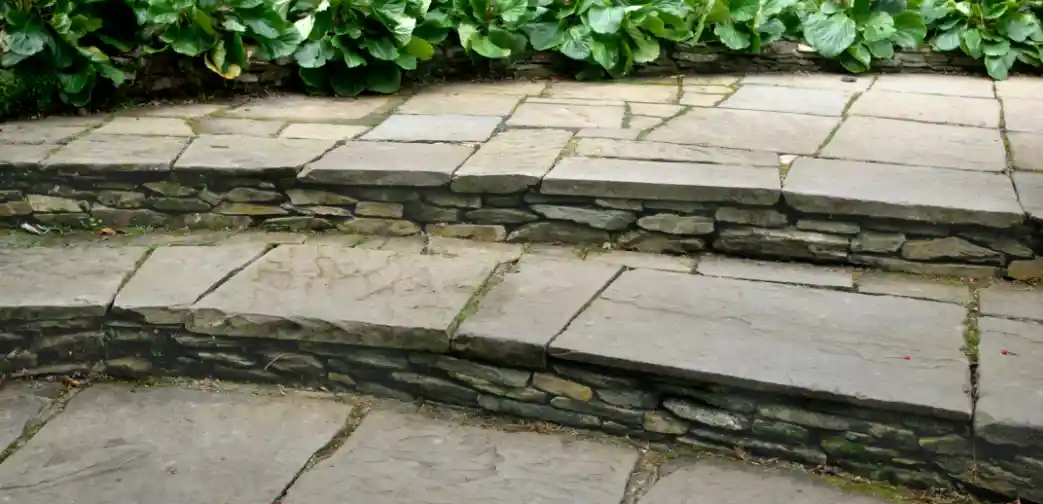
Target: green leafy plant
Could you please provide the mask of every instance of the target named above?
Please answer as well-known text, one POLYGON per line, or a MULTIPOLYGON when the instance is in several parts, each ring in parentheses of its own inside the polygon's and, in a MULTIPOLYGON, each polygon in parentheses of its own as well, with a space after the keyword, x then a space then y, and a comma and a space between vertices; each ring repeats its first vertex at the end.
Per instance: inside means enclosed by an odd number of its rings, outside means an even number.
POLYGON ((830 0, 821 2, 818 12, 812 13, 803 20, 803 31, 806 40, 815 50, 824 56, 837 59, 848 70, 857 73, 867 71, 871 66, 873 59, 893 59, 895 46, 905 50, 916 50, 925 40, 927 29, 923 16, 916 3, 907 4, 906 0, 854 0, 849 4, 836 3, 830 0))
MULTIPOLYGON (((455 25, 457 36, 462 47, 483 57, 494 59, 511 57, 525 52, 529 44, 523 29, 535 33, 538 41, 541 34, 554 37, 553 33, 542 33, 540 25, 530 23, 546 12, 552 0, 539 0, 530 5, 529 0, 452 0, 449 15, 455 25)), ((540 46, 548 46, 545 42, 540 46)))
POLYGON ((714 26, 713 31, 723 45, 732 50, 758 52, 762 46, 799 33, 800 24, 797 10, 804 5, 798 0, 732 0, 726 3, 722 0, 717 0, 708 19, 714 26))
MULTIPOLYGON (((380 93, 391 93, 401 88, 402 70, 415 70, 418 61, 432 58, 435 51, 432 42, 415 34, 421 25, 436 41, 440 36, 443 40, 449 29, 440 23, 422 24, 430 8, 430 0, 321 0, 307 16, 297 23, 305 39, 293 56, 300 67, 299 74, 307 86, 314 91, 331 90, 338 95, 353 96, 367 90, 380 93)), ((304 10, 312 0, 296 4, 295 10, 304 10)))
POLYGON ((1036 13, 1043 9, 1043 0, 1025 0, 941 1, 934 0, 923 5, 923 12, 937 28, 930 45, 937 51, 952 51, 958 48, 972 58, 983 59, 989 75, 996 79, 1004 80, 1017 61, 1039 68, 1043 62, 1043 29, 1036 13))

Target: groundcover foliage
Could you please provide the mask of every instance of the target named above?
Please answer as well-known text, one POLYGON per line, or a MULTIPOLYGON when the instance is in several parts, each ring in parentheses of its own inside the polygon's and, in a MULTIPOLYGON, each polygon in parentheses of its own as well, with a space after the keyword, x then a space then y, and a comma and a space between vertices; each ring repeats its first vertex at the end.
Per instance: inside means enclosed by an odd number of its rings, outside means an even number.
POLYGON ((583 77, 621 77, 637 65, 654 61, 672 46, 722 46, 734 51, 755 52, 778 39, 802 42, 854 72, 868 71, 874 60, 890 60, 897 50, 959 51, 981 61, 991 76, 1002 80, 1016 63, 1039 67, 1043 62, 1043 32, 1038 16, 1043 10, 1042 0, 391 0, 0 0, 0 67, 22 66, 54 75, 62 101, 79 107, 88 103, 97 84, 105 82, 117 87, 134 76, 129 70, 140 59, 164 50, 204 61, 206 68, 227 79, 237 78, 252 61, 274 61, 296 65, 302 82, 311 90, 351 96, 367 91, 389 94, 400 87, 404 73, 416 69, 419 62, 433 58, 440 46, 456 45, 476 57, 491 59, 520 58, 534 51, 552 51, 584 64, 583 77))

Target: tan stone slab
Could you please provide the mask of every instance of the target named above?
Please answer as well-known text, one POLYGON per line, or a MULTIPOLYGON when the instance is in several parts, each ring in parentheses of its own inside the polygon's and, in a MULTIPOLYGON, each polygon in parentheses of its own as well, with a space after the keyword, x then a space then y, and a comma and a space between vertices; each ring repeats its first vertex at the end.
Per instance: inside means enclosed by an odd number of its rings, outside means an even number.
POLYGON ((361 119, 371 115, 388 109, 392 101, 387 97, 366 97, 354 99, 340 99, 294 96, 284 96, 258 99, 222 113, 228 116, 258 119, 281 119, 304 122, 336 122, 361 119))
POLYGON ((1043 133, 1043 99, 1032 100, 1018 99, 1002 99, 1004 115, 1004 126, 1007 131, 1015 131, 1043 133))
POLYGON ((1043 174, 1039 173, 1017 172, 1012 175, 1013 181, 1018 193, 1020 203, 1030 218, 1043 223, 1043 174))
POLYGON ((648 269, 683 272, 687 273, 692 272, 696 264, 696 259, 689 257, 683 257, 652 253, 618 250, 598 250, 590 250, 584 259, 587 261, 598 262, 622 266, 632 269, 648 269))
POLYGON ((1043 98, 1043 78, 1036 76, 1011 76, 1007 79, 1002 81, 996 81, 994 84, 997 96, 1002 99, 1012 98, 1029 99, 1039 99, 1043 98))
POLYGON ((485 242, 463 239, 438 236, 429 236, 426 248, 427 253, 449 257, 485 257, 492 258, 499 262, 507 262, 519 260, 523 252, 523 245, 493 242, 485 242))
POLYGON ((605 106, 623 106, 627 104, 625 101, 616 99, 582 98, 559 98, 537 97, 527 97, 525 103, 542 103, 551 104, 574 105, 605 106))
POLYGON ((267 138, 233 135, 203 135, 193 140, 174 165, 174 171, 219 171, 249 173, 282 172, 295 175, 307 162, 318 158, 331 149, 335 142, 330 140, 267 138))
POLYGON ((635 159, 658 161, 680 161, 706 163, 774 167, 779 165, 778 156, 769 152, 740 150, 646 141, 617 140, 607 139, 583 139, 577 143, 576 154, 581 156, 635 159))
POLYGON ((890 74, 878 76, 872 90, 928 94, 986 98, 994 98, 993 82, 990 78, 950 75, 908 74, 890 74))
POLYGON ((1043 171, 1043 133, 1009 132, 1007 136, 1012 157, 1012 163, 1014 168, 1020 170, 1026 170, 1043 171))
POLYGON ((854 91, 842 90, 812 89, 756 85, 743 85, 733 94, 717 106, 721 108, 727 108, 808 114, 831 116, 840 116, 855 93, 854 91))
POLYGON ((55 151, 61 147, 60 145, 13 144, 0 143, 0 167, 6 166, 10 167, 23 168, 35 166, 41 163, 51 152, 55 151))
POLYGON ((684 107, 677 105, 647 103, 629 103, 628 105, 631 115, 665 118, 673 116, 682 111, 684 107))
POLYGON ((516 95, 492 95, 436 92, 426 93, 422 92, 410 98, 402 105, 396 109, 396 113, 403 114, 502 116, 506 116, 511 113, 524 96, 516 95))
POLYGON ((192 137, 194 133, 186 121, 178 118, 146 117, 116 117, 106 124, 97 129, 95 133, 99 134, 122 135, 146 135, 192 137))
POLYGON ((663 122, 663 118, 642 116, 631 116, 627 122, 627 129, 646 130, 654 127, 663 122))
POLYGON ((140 137, 129 135, 102 135, 90 134, 73 141, 44 160, 42 164, 47 169, 78 171, 169 171, 174 162, 184 150, 190 139, 186 137, 140 137))
POLYGON ((799 88, 841 90, 856 92, 866 91, 873 82, 874 76, 850 76, 835 74, 803 74, 785 73, 783 74, 760 74, 748 75, 742 79, 741 84, 745 85, 749 84, 799 88))
POLYGON ((470 146, 447 144, 429 144, 382 142, 365 142, 355 141, 336 148, 317 160, 308 164, 297 178, 304 182, 345 185, 392 186, 439 186, 448 183, 454 172, 473 153, 470 146))
POLYGON ((433 86, 424 88, 422 92, 433 92, 469 94, 520 95, 536 96, 542 93, 547 85, 548 81, 523 81, 499 80, 495 82, 483 83, 456 83, 433 86))
POLYGON ((686 75, 682 77, 682 83, 684 86, 705 85, 713 85, 730 86, 739 82, 741 76, 735 75, 686 75))
POLYGON ((677 98, 677 88, 672 86, 617 83, 606 83, 553 82, 546 94, 550 97, 563 98, 585 98, 616 99, 631 102, 674 103, 677 98))
POLYGON ((520 191, 538 184, 543 177, 549 171, 572 136, 571 132, 564 130, 544 129, 517 129, 501 132, 487 142, 456 171, 452 184, 452 190, 461 192, 505 194, 520 191))
POLYGON ((13 383, 0 390, 0 446, 5 448, 21 436, 27 427, 28 422, 36 417, 56 399, 61 394, 62 390, 58 383, 30 382, 28 383, 13 383))
POLYGON ((275 137, 286 124, 281 121, 224 118, 208 117, 197 120, 195 131, 201 134, 213 134, 238 135, 264 137, 275 137))
POLYGON ((856 115, 982 127, 997 128, 1000 123, 1000 104, 993 99, 892 92, 873 89, 857 98, 848 111, 848 115, 856 115))
POLYGON ((823 156, 835 158, 983 171, 999 172, 1006 168, 1006 153, 1002 138, 997 130, 864 117, 849 117, 821 152, 823 156))
POLYGON ((576 138, 602 138, 613 139, 634 140, 641 134, 641 129, 614 129, 592 128, 586 128, 579 130, 576 134, 576 138))
POLYGON ((841 288, 853 288, 853 277, 851 272, 846 270, 798 263, 785 263, 737 259, 713 256, 701 258, 697 270, 699 274, 714 277, 737 278, 751 280, 841 288))
POLYGON ((5 123, 0 124, 0 143, 25 144, 63 144, 90 129, 93 125, 77 124, 70 124, 60 121, 54 121, 47 119, 40 120, 5 123))
MULTIPOLYGON (((1043 324, 1015 321, 983 316, 979 321, 980 343, 978 349, 978 383, 974 427, 975 439, 982 445, 981 441, 1013 451, 1033 453, 1043 447, 1040 431, 1043 427, 1043 396, 1039 392, 1043 385, 1043 368, 1039 364, 1043 354, 1043 324)), ((1011 473, 1002 472, 988 479, 1009 495, 1021 494, 1037 500, 1042 494, 1034 478, 1004 477, 1011 473)), ((1035 458, 1019 454, 1015 459, 1022 463, 1017 467, 1034 468, 1035 458)))
POLYGON ((487 140, 499 126, 502 118, 493 116, 437 115, 392 115, 363 136, 363 140, 372 140, 454 142, 479 142, 487 140))
POLYGON ((1043 321, 1043 287, 1012 283, 999 281, 995 281, 994 284, 980 291, 980 311, 982 315, 1019 318, 1043 321))
POLYGON ((708 145, 733 148, 769 151, 794 154, 811 154, 817 151, 839 121, 839 118, 772 112, 695 108, 666 122, 647 136, 647 140, 675 143, 708 145))
POLYGON ((507 126, 523 126, 561 128, 621 128, 624 115, 624 106, 598 106, 534 103, 522 103, 507 121, 507 126))
POLYGON ((295 123, 289 125, 280 133, 279 137, 286 138, 317 139, 336 140, 343 140, 355 138, 370 129, 365 126, 331 124, 317 123, 295 123))
POLYGON ((194 103, 192 104, 163 105, 148 107, 141 107, 134 109, 128 112, 134 115, 154 117, 170 117, 190 119, 203 117, 217 112, 229 108, 232 104, 216 104, 194 103))
POLYGON ((723 95, 727 95, 736 92, 734 88, 728 86, 710 85, 687 85, 682 89, 686 93, 706 94, 723 95))
POLYGON ((859 275, 857 281, 858 291, 863 293, 907 297, 962 304, 969 303, 972 299, 969 287, 956 281, 938 280, 910 275, 875 272, 866 272, 859 275))
POLYGON ((725 95, 713 94, 704 94, 685 91, 680 100, 680 104, 683 105, 701 107, 713 107, 725 99, 725 95))

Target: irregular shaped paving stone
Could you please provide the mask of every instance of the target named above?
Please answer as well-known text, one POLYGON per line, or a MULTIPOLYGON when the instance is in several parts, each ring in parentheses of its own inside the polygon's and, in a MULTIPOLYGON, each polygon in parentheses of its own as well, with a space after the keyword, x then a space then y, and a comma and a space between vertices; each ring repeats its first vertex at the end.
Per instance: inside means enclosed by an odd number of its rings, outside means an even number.
POLYGON ((397 186, 440 186, 448 183, 455 171, 472 154, 472 147, 448 144, 377 143, 373 142, 348 142, 306 166, 298 178, 304 182, 344 185, 397 186))
POLYGON ((1017 99, 1003 99, 1004 121, 1004 128, 1008 131, 1043 133, 1043 101, 1036 99, 1027 100, 1017 99))
POLYGON ((971 401, 967 393, 967 360, 960 351, 965 310, 955 305, 892 297, 864 295, 821 289, 642 270, 623 272, 550 346, 550 356, 652 373, 838 400, 856 404, 942 416, 962 420, 970 419, 971 401))
POLYGON ((142 171, 147 172, 168 171, 190 140, 186 138, 160 137, 139 137, 128 135, 89 135, 73 141, 44 160, 41 165, 47 169, 88 173, 94 171, 137 172, 142 171))
POLYGON ((1043 134, 1014 132, 1008 132, 1007 136, 1010 146, 1013 167, 1017 170, 1026 170, 1043 171, 1043 134))
POLYGON ((490 116, 505 116, 510 114, 521 100, 522 96, 501 95, 488 95, 456 93, 427 93, 423 92, 410 98, 395 111, 400 114, 416 114, 437 115, 444 114, 490 116))
POLYGON ((486 141, 500 124, 501 117, 452 115, 392 115, 363 136, 365 140, 431 141, 454 141, 458 142, 471 141, 486 141))
POLYGON ((715 277, 724 277, 829 287, 849 288, 853 287, 853 277, 851 272, 840 269, 823 267, 797 263, 783 263, 735 259, 712 256, 701 258, 697 267, 697 272, 703 275, 715 277))
POLYGON ((786 202, 798 210, 809 213, 863 216, 873 218, 891 218, 941 224, 972 224, 1002 228, 1012 227, 1024 221, 1024 213, 1017 201, 1017 196, 1006 175, 964 171, 822 159, 800 158, 794 162, 785 180, 783 191, 786 202))
POLYGON ((975 412, 974 429, 977 437, 993 444, 1012 445, 1020 448, 1043 447, 1043 397, 1038 393, 1043 385, 1043 368, 1039 364, 1043 356, 1043 325, 988 317, 979 320, 980 340, 978 351, 979 366, 978 395, 975 412))
POLYGON ((121 247, 57 248, 36 247, 28 249, 0 249, 0 322, 11 320, 49 320, 104 316, 126 278, 133 272, 148 249, 143 247, 121 247))
POLYGON ((165 387, 138 389, 97 385, 76 396, 62 413, 48 423, 33 439, 0 465, 0 487, 3 497, 17 504, 105 504, 138 502, 156 504, 210 503, 255 504, 275 500, 311 457, 333 437, 346 420, 351 407, 335 402, 294 397, 206 392, 165 387))
POLYGON ((22 435, 27 423, 47 407, 56 398, 60 395, 60 388, 55 384, 29 383, 22 384, 17 383, 0 390, 0 453, 22 435))
POLYGON ((145 117, 117 117, 95 130, 96 134, 125 135, 148 135, 176 137, 189 137, 194 136, 192 129, 184 120, 177 118, 145 117))
POLYGON ((624 106, 535 103, 526 102, 519 106, 507 122, 507 126, 525 126, 555 128, 606 128, 617 129, 622 127, 624 112, 624 106))
POLYGON ((329 504, 347 501, 378 504, 439 504, 451 502, 458 504, 523 503, 558 504, 617 504, 623 495, 628 476, 637 458, 632 448, 531 432, 505 432, 426 418, 411 414, 376 411, 370 413, 342 447, 330 457, 301 475, 282 501, 286 504, 329 504))
POLYGON ((206 334, 357 344, 440 352, 449 349, 450 332, 455 328, 457 317, 478 289, 486 282, 497 263, 491 259, 441 257, 318 245, 284 245, 275 249, 237 274, 193 306, 186 325, 189 330, 206 334))
POLYGON ((477 312, 464 320, 453 342, 454 350, 485 359, 525 366, 543 366, 545 362, 545 347, 599 291, 607 285, 621 270, 621 266, 615 265, 526 257, 520 263, 517 271, 509 273, 481 299, 477 312))
POLYGON ((164 247, 155 250, 116 296, 113 307, 117 310, 135 313, 151 324, 181 324, 186 310, 204 294, 238 270, 261 256, 268 249, 265 243, 255 242, 236 245, 164 247))
POLYGON ((39 165, 51 152, 61 148, 57 145, 4 144, 0 142, 0 167, 25 168, 30 168, 39 165))
POLYGON ((677 163, 623 160, 602 158, 569 157, 561 160, 544 178, 539 191, 544 194, 651 200, 732 202, 758 205, 771 205, 779 201, 780 185, 777 170, 772 168, 692 163, 677 163))
MULTIPOLYGON (((875 79, 871 76, 861 76, 855 77, 830 74, 799 74, 773 73, 771 74, 760 74, 748 75, 742 78, 741 84, 746 85, 752 84, 817 89, 825 89, 844 90, 854 92, 859 92, 867 90, 875 79)), ((685 78, 685 85, 689 83, 689 78, 685 78)))
POLYGON ((657 142, 604 139, 582 139, 577 143, 576 154, 580 156, 637 159, 657 161, 680 161, 735 165, 777 167, 779 163, 778 155, 769 152, 741 150, 657 142))
POLYGON ((994 284, 980 291, 980 310, 983 315, 988 315, 1021 318, 1043 321, 1043 288, 997 281, 994 284))
POLYGON ((1006 168, 1006 154, 1003 140, 998 130, 855 116, 846 120, 822 151, 822 156, 845 159, 972 170, 1001 172, 1006 168))
POLYGON ((466 161, 455 174, 451 188, 459 192, 505 194, 518 192, 538 184, 543 177, 550 169, 572 136, 571 132, 565 130, 517 129, 499 133, 479 148, 477 152, 466 161))
POLYGON ((907 275, 872 272, 864 272, 858 276, 858 291, 867 294, 878 294, 916 298, 938 301, 965 304, 971 302, 971 293, 969 287, 954 280, 936 280, 907 275))
POLYGON ((275 137, 287 123, 280 121, 208 117, 196 122, 196 131, 202 134, 221 134, 266 137, 275 137))
POLYGON ((29 121, 0 124, 0 143, 29 144, 63 144, 91 128, 94 124, 84 123, 71 123, 59 120, 44 119, 37 121, 29 121))
POLYGON ((367 97, 355 99, 335 99, 298 96, 285 96, 258 99, 236 108, 226 111, 222 115, 255 119, 282 119, 306 122, 336 122, 361 119, 386 109, 391 101, 388 97, 367 97))
POLYGON ((193 140, 189 146, 174 165, 174 171, 219 172, 242 174, 282 173, 295 175, 299 169, 307 163, 320 157, 334 146, 335 140, 265 138, 231 135, 203 135, 193 140))
POLYGON ((646 140, 688 144, 700 144, 721 147, 768 151, 793 154, 814 154, 833 130, 840 118, 785 113, 705 108, 695 108, 690 111, 671 119, 647 135, 646 140))
POLYGON ((586 98, 595 97, 606 100, 618 100, 638 102, 667 103, 676 101, 677 95, 676 81, 673 85, 657 85, 618 83, 602 83, 553 82, 545 96, 557 98, 586 98))
POLYGON ((1033 219, 1043 223, 1043 174, 1037 173, 1031 173, 1017 172, 1012 175, 1014 184, 1016 188, 1020 203, 1026 213, 1033 219))
POLYGON ((970 97, 987 98, 994 98, 993 83, 991 79, 967 76, 949 75, 894 74, 878 76, 872 90, 877 90, 970 97))
POLYGON ((883 504, 887 501, 845 492, 833 485, 818 481, 806 472, 784 471, 717 458, 702 458, 678 468, 657 481, 640 500, 640 504, 777 504, 783 502, 791 504, 883 504))
POLYGON ((895 92, 873 90, 860 96, 848 110, 848 115, 856 115, 981 127, 998 128, 1000 123, 1000 107, 998 102, 992 99, 959 97, 895 92))
POLYGON ((295 123, 288 126, 278 135, 283 138, 321 139, 332 140, 342 140, 354 138, 360 135, 370 128, 366 126, 313 123, 295 123))
POLYGON ((849 102, 856 92, 852 90, 832 90, 750 85, 743 85, 717 107, 739 109, 794 113, 831 116, 840 116, 849 102))

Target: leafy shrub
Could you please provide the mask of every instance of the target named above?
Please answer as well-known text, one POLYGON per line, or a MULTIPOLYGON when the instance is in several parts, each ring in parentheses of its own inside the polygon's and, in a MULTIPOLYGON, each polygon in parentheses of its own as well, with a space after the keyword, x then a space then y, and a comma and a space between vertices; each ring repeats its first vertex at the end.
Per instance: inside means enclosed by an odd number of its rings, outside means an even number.
POLYGON ((930 43, 936 51, 950 51, 959 49, 972 58, 983 59, 989 75, 996 79, 1005 79, 1010 70, 1017 61, 1039 68, 1043 56, 1043 31, 1036 13, 1043 7, 1043 0, 1013 0, 951 1, 941 2, 934 0, 924 4, 923 11, 926 20, 938 28, 930 43))
POLYGON ((762 46, 786 38, 796 38, 800 32, 800 18, 809 4, 795 0, 733 0, 729 5, 719 0, 711 11, 710 21, 715 23, 713 32, 725 46, 732 50, 758 52, 762 46))

